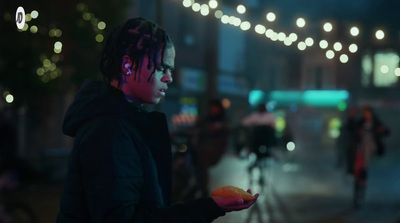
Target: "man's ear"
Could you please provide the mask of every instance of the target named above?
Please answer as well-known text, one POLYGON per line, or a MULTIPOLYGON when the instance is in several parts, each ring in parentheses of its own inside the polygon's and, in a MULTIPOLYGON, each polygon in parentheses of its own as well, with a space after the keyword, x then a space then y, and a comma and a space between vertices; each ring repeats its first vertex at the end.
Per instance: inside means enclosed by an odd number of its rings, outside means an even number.
POLYGON ((130 57, 126 55, 124 55, 122 59, 121 67, 121 71, 126 75, 128 75, 132 74, 132 69, 133 65, 132 61, 130 57))

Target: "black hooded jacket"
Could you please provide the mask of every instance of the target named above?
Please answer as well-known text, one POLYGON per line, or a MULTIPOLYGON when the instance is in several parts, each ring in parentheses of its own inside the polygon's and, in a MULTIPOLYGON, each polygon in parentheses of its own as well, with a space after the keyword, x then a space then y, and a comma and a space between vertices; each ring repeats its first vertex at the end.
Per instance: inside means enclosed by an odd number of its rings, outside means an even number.
POLYGON ((68 135, 74 137, 74 145, 69 158, 68 169, 64 191, 61 198, 60 209, 57 219, 57 223, 72 222, 80 222, 84 223, 99 222, 121 223, 125 222, 162 223, 197 223, 210 222, 226 213, 210 198, 194 200, 190 202, 170 205, 171 185, 171 154, 169 134, 165 114, 158 112, 148 112, 143 107, 135 105, 126 101, 123 93, 114 87, 108 86, 99 81, 93 81, 86 84, 78 93, 74 101, 67 110, 63 125, 63 132, 68 135))

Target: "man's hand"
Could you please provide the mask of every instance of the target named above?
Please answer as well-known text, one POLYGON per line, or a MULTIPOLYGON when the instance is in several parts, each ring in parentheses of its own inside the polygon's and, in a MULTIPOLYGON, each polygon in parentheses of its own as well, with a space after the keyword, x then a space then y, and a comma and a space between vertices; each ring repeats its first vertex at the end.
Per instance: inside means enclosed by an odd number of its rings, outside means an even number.
MULTIPOLYGON (((256 194, 254 195, 255 199, 248 202, 243 202, 245 201, 241 198, 228 198, 216 197, 212 197, 218 206, 225 210, 225 212, 239 211, 245 209, 247 209, 254 204, 259 196, 259 194, 256 194)), ((246 191, 251 194, 251 190, 249 189, 246 191)))

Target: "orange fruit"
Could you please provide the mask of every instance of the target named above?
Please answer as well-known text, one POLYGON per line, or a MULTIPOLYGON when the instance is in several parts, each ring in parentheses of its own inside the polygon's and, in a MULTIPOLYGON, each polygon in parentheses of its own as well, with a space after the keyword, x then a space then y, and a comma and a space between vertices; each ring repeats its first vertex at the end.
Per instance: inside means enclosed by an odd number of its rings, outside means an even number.
POLYGON ((212 191, 211 195, 214 197, 231 198, 239 197, 243 199, 245 201, 250 201, 254 199, 255 199, 255 197, 249 193, 240 188, 233 186, 222 186, 224 187, 220 187, 212 191))

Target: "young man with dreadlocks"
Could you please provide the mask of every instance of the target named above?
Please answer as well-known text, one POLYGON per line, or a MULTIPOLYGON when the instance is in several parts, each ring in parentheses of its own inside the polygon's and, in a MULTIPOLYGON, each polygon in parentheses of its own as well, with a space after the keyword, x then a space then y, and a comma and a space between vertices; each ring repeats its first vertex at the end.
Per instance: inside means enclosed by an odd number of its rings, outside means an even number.
POLYGON ((93 81, 85 84, 77 94, 74 101, 67 110, 63 125, 63 132, 75 138, 69 161, 65 186, 60 203, 60 211, 57 218, 57 223, 72 222, 107 222, 118 223, 123 222, 164 223, 197 223, 210 222, 230 211, 236 211, 248 208, 256 201, 258 194, 253 201, 245 202, 239 198, 229 198, 212 197, 171 205, 171 154, 169 134, 165 114, 158 112, 151 112, 144 109, 143 104, 157 104, 166 93, 169 84, 173 81, 171 72, 174 67, 175 49, 170 37, 162 28, 151 22, 141 18, 127 20, 122 26, 113 30, 103 51, 100 66, 105 82, 93 81))

